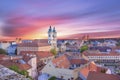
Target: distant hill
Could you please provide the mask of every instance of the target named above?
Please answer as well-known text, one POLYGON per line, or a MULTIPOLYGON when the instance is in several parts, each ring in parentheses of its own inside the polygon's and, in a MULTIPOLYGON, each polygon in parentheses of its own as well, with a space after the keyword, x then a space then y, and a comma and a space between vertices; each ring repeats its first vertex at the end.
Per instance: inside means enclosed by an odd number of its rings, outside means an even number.
POLYGON ((83 38, 81 37, 85 35, 89 35, 90 40, 91 39, 98 38, 120 38, 120 30, 116 30, 118 31, 113 31, 103 32, 99 32, 87 33, 83 33, 75 34, 67 36, 63 37, 65 38, 72 39, 83 38))

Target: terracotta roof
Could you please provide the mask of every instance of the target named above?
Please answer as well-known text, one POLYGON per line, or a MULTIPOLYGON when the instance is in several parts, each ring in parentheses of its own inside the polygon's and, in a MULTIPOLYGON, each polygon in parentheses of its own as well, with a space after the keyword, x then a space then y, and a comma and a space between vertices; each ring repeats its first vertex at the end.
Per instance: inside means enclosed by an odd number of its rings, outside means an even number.
POLYGON ((70 63, 66 55, 63 55, 59 57, 52 60, 53 64, 58 68, 69 68, 70 67, 70 63))
POLYGON ((52 53, 48 52, 41 52, 43 51, 39 52, 36 53, 39 58, 42 58, 54 56, 52 53))
POLYGON ((22 43, 18 44, 18 47, 38 47, 47 46, 51 46, 47 43, 43 43, 35 42, 30 43, 32 42, 28 43, 22 43))
POLYGON ((71 53, 66 53, 54 59, 52 60, 54 61, 52 61, 55 66, 59 68, 69 68, 72 67, 70 66, 74 64, 77 65, 86 64, 88 61, 83 58, 82 58, 80 54, 75 53, 71 52, 73 53, 69 52, 71 53))
POLYGON ((54 56, 53 54, 47 51, 21 51, 20 53, 21 55, 25 55, 30 54, 28 55, 33 54, 34 54, 40 59, 41 58, 45 58, 49 57, 54 56))
POLYGON ((87 79, 88 80, 120 80, 120 76, 111 74, 107 74, 93 71, 90 71, 88 76, 87 79))
POLYGON ((18 64, 18 67, 22 70, 27 70, 31 68, 31 65, 27 64, 18 64))
POLYGON ((14 65, 18 66, 20 70, 27 70, 31 68, 32 67, 28 64, 20 64, 20 63, 9 60, 0 60, 0 64, 4 66, 9 68, 10 66, 14 65))
POLYGON ((6 57, 8 56, 4 54, 0 54, 0 60, 2 60, 6 57))
POLYGON ((86 64, 88 61, 84 59, 71 59, 70 62, 72 64, 86 64))
POLYGON ((21 64, 17 61, 22 59, 22 57, 20 56, 13 56, 11 61, 11 57, 7 55, 1 54, 0 57, 0 64, 5 66, 9 68, 9 67, 13 65, 17 65, 21 70, 27 70, 31 68, 32 67, 28 64, 21 64))
POLYGON ((86 78, 87 78, 89 71, 88 69, 84 68, 80 70, 80 73, 86 78))
POLYGON ((31 56, 29 56, 23 55, 23 59, 26 63, 27 62, 31 59, 31 56))
POLYGON ((84 77, 88 78, 87 77, 90 71, 101 72, 101 70, 105 69, 104 70, 106 71, 108 69, 100 67, 95 64, 94 62, 91 62, 89 63, 82 68, 81 67, 80 72, 84 77))

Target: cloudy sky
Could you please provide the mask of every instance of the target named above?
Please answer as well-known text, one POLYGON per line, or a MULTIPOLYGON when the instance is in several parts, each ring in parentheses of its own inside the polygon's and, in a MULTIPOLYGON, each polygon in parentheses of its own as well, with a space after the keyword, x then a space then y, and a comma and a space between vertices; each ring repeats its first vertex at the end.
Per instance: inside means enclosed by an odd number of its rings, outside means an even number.
POLYGON ((120 0, 0 0, 0 38, 2 39, 6 39, 10 38, 13 39, 17 37, 20 37, 25 39, 32 38, 47 38, 47 31, 50 25, 57 28, 56 29, 59 37, 68 36, 75 34, 88 33, 101 32, 105 32, 116 31, 120 32, 120 0))

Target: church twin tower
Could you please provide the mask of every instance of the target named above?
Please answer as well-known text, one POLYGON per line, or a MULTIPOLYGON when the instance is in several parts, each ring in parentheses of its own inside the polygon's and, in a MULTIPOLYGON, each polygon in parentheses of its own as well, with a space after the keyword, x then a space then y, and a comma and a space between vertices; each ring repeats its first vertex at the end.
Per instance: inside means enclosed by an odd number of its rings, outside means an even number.
POLYGON ((50 27, 48 31, 48 44, 49 44, 54 48, 58 47, 57 46, 57 33, 54 26, 53 30, 50 25, 50 27))

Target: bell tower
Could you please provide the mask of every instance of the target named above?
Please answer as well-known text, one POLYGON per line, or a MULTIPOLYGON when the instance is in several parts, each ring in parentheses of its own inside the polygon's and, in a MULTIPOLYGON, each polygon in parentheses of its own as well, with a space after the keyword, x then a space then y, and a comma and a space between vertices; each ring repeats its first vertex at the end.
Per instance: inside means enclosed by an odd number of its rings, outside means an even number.
POLYGON ((50 26, 48 30, 48 44, 49 44, 53 47, 51 48, 56 48, 57 46, 57 33, 54 26, 53 30, 51 26, 50 26))
POLYGON ((53 29, 53 46, 56 47, 57 47, 57 33, 55 29, 55 26, 53 29))
POLYGON ((53 35, 51 25, 48 31, 48 44, 50 44, 51 46, 52 40, 52 33, 53 35))

